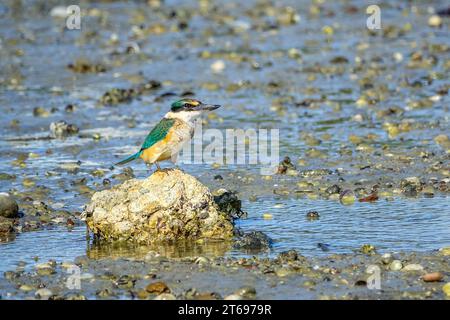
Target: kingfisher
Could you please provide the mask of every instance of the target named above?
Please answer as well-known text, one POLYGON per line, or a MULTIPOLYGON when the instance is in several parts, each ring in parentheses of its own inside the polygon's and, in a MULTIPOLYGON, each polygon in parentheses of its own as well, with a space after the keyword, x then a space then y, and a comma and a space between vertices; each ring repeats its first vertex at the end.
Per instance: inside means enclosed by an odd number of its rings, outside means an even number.
POLYGON ((176 163, 177 156, 184 144, 190 141, 194 134, 195 122, 202 114, 217 109, 220 105, 205 104, 195 99, 181 99, 171 104, 171 109, 155 127, 150 132, 147 136, 139 151, 114 165, 123 165, 136 159, 141 158, 146 164, 151 165, 155 164, 158 170, 161 170, 158 162, 170 159, 176 163))

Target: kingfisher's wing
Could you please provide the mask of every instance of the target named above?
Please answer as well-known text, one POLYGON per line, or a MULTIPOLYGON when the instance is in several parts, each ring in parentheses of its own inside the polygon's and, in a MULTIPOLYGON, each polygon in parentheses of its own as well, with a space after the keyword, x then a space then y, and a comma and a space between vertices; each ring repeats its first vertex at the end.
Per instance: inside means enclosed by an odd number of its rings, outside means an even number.
POLYGON ((145 149, 149 148, 166 137, 167 134, 172 127, 174 125, 175 121, 174 119, 167 119, 163 118, 151 131, 146 138, 141 148, 141 151, 145 149))

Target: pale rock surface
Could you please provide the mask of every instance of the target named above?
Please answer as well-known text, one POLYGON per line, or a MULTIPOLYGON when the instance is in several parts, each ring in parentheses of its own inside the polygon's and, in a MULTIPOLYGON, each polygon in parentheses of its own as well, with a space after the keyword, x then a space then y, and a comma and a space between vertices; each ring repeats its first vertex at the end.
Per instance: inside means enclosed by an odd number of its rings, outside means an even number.
POLYGON ((104 240, 115 240, 132 241, 140 243, 152 243, 191 239, 196 240, 223 240, 233 238, 233 220, 227 213, 220 211, 209 189, 193 177, 177 169, 168 169, 157 171, 144 180, 131 179, 108 190, 97 192, 93 195, 91 201, 86 207, 82 215, 90 230, 98 238, 104 240))

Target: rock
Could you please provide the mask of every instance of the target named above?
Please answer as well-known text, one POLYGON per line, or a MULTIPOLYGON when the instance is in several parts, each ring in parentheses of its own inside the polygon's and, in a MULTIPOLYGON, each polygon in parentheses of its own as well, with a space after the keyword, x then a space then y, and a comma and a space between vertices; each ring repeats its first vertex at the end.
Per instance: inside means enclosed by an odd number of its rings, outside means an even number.
POLYGON ((299 255, 297 251, 293 249, 292 250, 284 251, 279 254, 277 258, 281 261, 295 261, 299 259, 299 255))
POLYGON ((44 269, 49 269, 53 268, 51 264, 49 263, 38 263, 40 264, 36 264, 35 267, 37 270, 44 269))
POLYGON ((79 131, 78 127, 72 124, 68 124, 66 121, 62 120, 63 121, 52 122, 50 125, 50 133, 51 137, 60 139, 68 136, 71 135, 78 133, 79 131))
POLYGON ((10 218, 14 218, 18 217, 18 206, 15 200, 7 193, 0 193, 0 215, 1 217, 10 218))
POLYGON ((411 196, 413 197, 417 195, 417 192, 421 190, 421 182, 419 178, 417 177, 409 177, 400 181, 400 187, 403 193, 407 196, 411 196))
POLYGON ((390 264, 389 266, 390 270, 394 271, 398 271, 402 269, 403 267, 403 265, 401 261, 397 260, 393 260, 390 264))
POLYGON ((163 293, 159 295, 154 298, 154 300, 176 300, 176 298, 173 294, 167 293, 163 293))
POLYGON ((111 189, 94 193, 90 202, 83 212, 82 217, 96 237, 106 240, 126 240, 144 243, 164 242, 180 240, 214 239, 218 240, 231 239, 233 235, 233 221, 228 215, 220 210, 208 188, 193 177, 177 169, 172 170, 156 171, 149 177, 143 180, 131 179, 111 189))
POLYGON ((130 289, 134 287, 136 281, 137 280, 128 275, 121 275, 114 284, 119 288, 124 289, 130 289))
POLYGON ((52 291, 46 288, 41 288, 43 289, 40 289, 35 292, 35 296, 38 298, 43 299, 48 299, 49 297, 53 295, 52 291))
POLYGON ((69 293, 64 296, 65 301, 66 300, 86 300, 86 297, 84 295, 76 293, 69 293))
POLYGON ((326 193, 330 195, 333 194, 340 194, 341 190, 341 187, 335 184, 336 185, 333 185, 329 187, 325 190, 326 193))
POLYGON ((24 284, 20 286, 19 289, 20 290, 27 292, 34 290, 34 288, 33 287, 29 285, 24 284))
POLYGON ((258 231, 254 231, 243 234, 239 237, 235 242, 233 246, 237 249, 252 250, 264 250, 270 248, 272 244, 272 239, 262 232, 258 231))
POLYGON ((391 254, 390 253, 386 253, 382 255, 381 259, 382 263, 386 265, 390 264, 393 260, 393 258, 391 254))
POLYGON ((246 286, 240 288, 233 293, 236 295, 238 295, 244 298, 249 299, 254 299, 256 296, 256 290, 254 287, 246 286))
POLYGON ((214 201, 218 206, 220 211, 227 213, 227 215, 233 219, 238 219, 247 215, 241 208, 241 200, 239 200, 235 193, 229 191, 225 189, 220 189, 214 193, 214 201))
POLYGON ((442 273, 438 272, 431 272, 433 273, 428 273, 422 276, 422 280, 425 282, 437 282, 442 281, 443 277, 444 277, 442 273))
POLYGON ((57 272, 52 268, 41 268, 37 269, 37 274, 40 276, 49 276, 54 274, 57 272))
POLYGON ((223 299, 226 300, 244 300, 244 297, 241 296, 237 294, 232 294, 227 296, 223 299))
POLYGON ((442 289, 444 293, 447 297, 450 297, 450 282, 446 283, 445 285, 443 285, 442 289))
POLYGON ((292 164, 291 160, 287 155, 279 165, 277 171, 278 174, 287 174, 289 169, 291 171, 296 171, 296 169, 294 165, 292 164))
POLYGON ((141 290, 143 289, 139 290, 136 294, 136 295, 138 298, 139 299, 144 300, 148 298, 150 294, 145 290, 141 290))
POLYGON ((402 271, 423 271, 424 269, 422 265, 418 264, 408 264, 403 267, 402 271))
POLYGON ((52 8, 50 12, 50 16, 55 17, 61 18, 65 18, 69 15, 68 14, 67 10, 68 11, 66 6, 56 6, 52 8))
POLYGON ((4 216, 0 216, 0 234, 7 234, 13 232, 14 230, 13 225, 14 227, 14 220, 7 218, 2 217, 4 216))
POLYGON ((163 293, 170 293, 170 290, 168 286, 163 282, 155 282, 146 286, 145 290, 150 293, 162 294, 163 293))
POLYGON ((330 251, 330 245, 325 243, 317 243, 317 247, 321 249, 323 252, 327 252, 330 251))
POLYGON ((285 277, 292 274, 292 273, 291 269, 284 267, 280 267, 282 268, 279 268, 275 270, 275 274, 279 277, 285 277))
POLYGON ((262 215, 263 219, 267 220, 271 220, 273 217, 273 215, 269 213, 265 213, 262 215))
POLYGON ((50 114, 51 113, 42 107, 36 107, 34 108, 33 109, 33 116, 38 117, 48 117, 50 114))
POLYGON ((438 15, 432 15, 428 20, 428 25, 432 27, 440 27, 442 23, 442 18, 438 15))
POLYGON ((448 6, 446 7, 441 9, 436 12, 438 15, 446 17, 444 16, 450 16, 450 6, 448 6))
POLYGON ((376 253, 376 248, 372 245, 368 244, 364 244, 360 249, 360 252, 364 253, 362 254, 372 255, 376 253))
POLYGON ((423 193, 425 197, 432 198, 434 195, 435 191, 433 187, 431 186, 427 186, 422 189, 422 193, 423 193))
POLYGON ((72 63, 67 65, 68 69, 69 69, 74 72, 79 73, 99 73, 106 72, 107 68, 103 65, 98 63, 94 63, 84 59, 79 59, 72 63))
MULTIPOLYGON (((97 291, 96 290, 96 295, 103 298, 106 298, 111 296, 114 295, 114 291, 113 293, 110 289, 106 288, 103 288, 105 289, 101 289, 97 291)), ((138 295, 139 297, 139 292, 138 295)))
POLYGON ((216 73, 220 73, 224 70, 226 66, 224 61, 222 60, 218 60, 213 63, 212 63, 210 67, 211 67, 212 71, 216 73))
POLYGON ((206 265, 210 262, 208 258, 204 257, 198 257, 195 261, 196 264, 202 265, 206 265))
POLYGON ((359 202, 373 202, 378 200, 379 198, 377 194, 378 193, 372 193, 366 197, 361 198, 360 197, 359 202))
POLYGON ((450 247, 444 247, 440 249, 439 250, 440 254, 444 256, 450 256, 450 247))
POLYGON ((317 211, 310 211, 309 213, 308 211, 306 215, 307 219, 311 220, 315 220, 319 219, 320 215, 317 211))
POLYGON ((340 195, 339 199, 341 204, 346 205, 353 205, 356 199, 355 194, 350 190, 344 190, 340 195))

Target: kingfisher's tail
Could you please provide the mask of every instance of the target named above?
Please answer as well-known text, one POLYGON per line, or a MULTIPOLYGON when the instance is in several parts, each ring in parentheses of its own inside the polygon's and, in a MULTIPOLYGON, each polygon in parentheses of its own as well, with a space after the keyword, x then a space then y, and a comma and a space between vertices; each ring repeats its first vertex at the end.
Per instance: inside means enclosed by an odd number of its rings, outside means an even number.
POLYGON ((123 160, 119 162, 114 164, 115 165, 123 165, 136 159, 142 154, 142 151, 140 151, 123 160))

